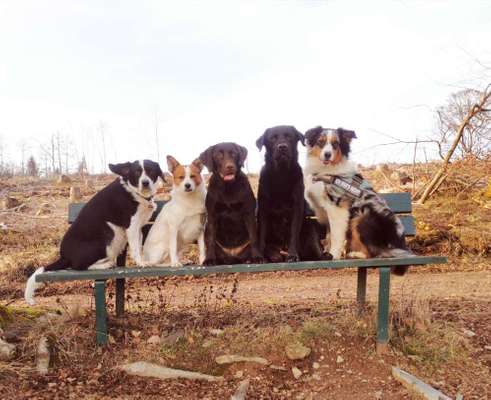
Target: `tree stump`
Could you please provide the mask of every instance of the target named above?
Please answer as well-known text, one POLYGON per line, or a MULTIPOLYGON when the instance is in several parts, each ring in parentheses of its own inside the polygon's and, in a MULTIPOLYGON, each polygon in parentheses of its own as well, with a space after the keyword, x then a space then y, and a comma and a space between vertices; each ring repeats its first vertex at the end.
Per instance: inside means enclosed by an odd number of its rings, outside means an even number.
POLYGON ((20 201, 14 198, 8 196, 4 196, 0 201, 0 209, 1 209, 5 210, 14 208, 20 205, 20 201))
POLYGON ((74 186, 73 185, 70 189, 70 203, 77 203, 81 202, 82 198, 82 196, 80 187, 74 186))

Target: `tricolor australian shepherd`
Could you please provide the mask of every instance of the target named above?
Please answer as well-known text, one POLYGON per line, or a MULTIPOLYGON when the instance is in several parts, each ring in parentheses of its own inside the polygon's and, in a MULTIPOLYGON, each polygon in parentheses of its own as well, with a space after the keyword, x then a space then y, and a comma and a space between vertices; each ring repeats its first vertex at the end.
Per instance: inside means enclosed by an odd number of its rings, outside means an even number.
POLYGON ((198 241, 199 249, 199 263, 203 263, 205 256, 204 233, 204 226, 206 214, 205 205, 206 191, 204 182, 201 173, 203 165, 198 158, 189 165, 181 165, 173 156, 167 156, 168 168, 173 177, 173 188, 170 201, 166 203, 153 225, 144 244, 144 259, 151 264, 169 264, 174 267, 182 266, 179 256, 185 246, 198 241))
MULTIPOLYGON (((330 226, 330 247, 329 252, 333 259, 340 259, 345 250, 349 258, 401 257, 414 255, 407 249, 404 238, 404 228, 400 220, 390 209, 384 200, 369 187, 361 187, 356 196, 337 185, 333 185, 333 178, 339 178, 350 185, 359 182, 363 178, 358 174, 355 164, 349 160, 350 144, 356 136, 355 132, 341 128, 335 129, 325 129, 319 126, 306 132, 307 156, 304 174, 305 178, 305 196, 309 204, 316 214, 318 221, 330 226)), ((406 267, 398 268, 394 272, 401 274, 405 273, 406 267)))
POLYGON ((92 269, 107 269, 115 266, 117 257, 122 253, 128 243, 131 257, 140 266, 144 265, 142 254, 142 227, 148 222, 156 207, 153 198, 157 190, 157 182, 160 177, 164 181, 164 176, 158 163, 148 160, 142 160, 113 165, 109 164, 110 171, 120 176, 95 195, 83 208, 62 239, 59 259, 53 263, 45 267, 38 268, 28 280, 25 291, 25 299, 27 303, 34 304, 34 293, 40 284, 35 281, 35 276, 43 272, 65 269, 83 270, 92 269))

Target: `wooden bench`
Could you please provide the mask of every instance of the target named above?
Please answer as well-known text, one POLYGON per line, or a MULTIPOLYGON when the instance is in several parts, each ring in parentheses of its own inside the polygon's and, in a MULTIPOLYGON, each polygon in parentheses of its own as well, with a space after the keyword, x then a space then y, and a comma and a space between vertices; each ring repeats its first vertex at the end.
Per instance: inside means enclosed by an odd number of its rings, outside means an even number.
MULTIPOLYGON (((385 352, 389 338, 388 326, 389 316, 390 276, 391 267, 410 265, 414 267, 431 264, 442 264, 447 262, 446 257, 432 256, 420 256, 408 258, 390 258, 325 261, 266 264, 250 264, 224 265, 208 267, 196 266, 186 266, 178 268, 166 267, 160 267, 130 268, 124 267, 126 259, 126 251, 118 259, 117 268, 106 270, 81 271, 67 270, 48 272, 36 276, 36 282, 43 282, 90 280, 95 281, 94 291, 96 311, 96 340, 99 345, 105 345, 107 341, 106 280, 116 280, 116 292, 115 307, 116 315, 121 317, 124 313, 125 279, 133 278, 152 277, 184 276, 191 275, 198 276, 216 274, 255 272, 292 271, 327 269, 358 268, 357 285, 357 301, 360 311, 364 308, 366 297, 367 268, 377 268, 379 273, 378 313, 377 328, 377 352, 385 352)), ((411 214, 412 208, 410 195, 406 193, 382 194, 390 208, 398 214, 404 226, 406 237, 414 236, 416 232, 414 218, 411 214)), ((73 223, 85 203, 76 203, 69 206, 69 213, 68 222, 73 223)), ((154 221, 156 216, 163 206, 165 202, 157 202, 158 208, 150 221, 154 221)))

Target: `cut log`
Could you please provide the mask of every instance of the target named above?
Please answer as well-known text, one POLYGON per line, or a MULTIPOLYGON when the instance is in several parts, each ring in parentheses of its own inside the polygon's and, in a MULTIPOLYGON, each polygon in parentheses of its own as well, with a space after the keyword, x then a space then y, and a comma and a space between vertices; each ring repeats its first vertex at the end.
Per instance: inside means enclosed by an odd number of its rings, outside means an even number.
POLYGON ((142 361, 124 365, 119 368, 128 374, 143 377, 162 379, 162 380, 169 379, 176 379, 181 378, 193 380, 203 380, 211 382, 222 381, 223 377, 207 375, 195 372, 181 370, 169 368, 146 362, 142 361))
POLYGON ((410 391, 426 399, 431 400, 453 400, 441 392, 412 375, 396 367, 392 367, 392 376, 410 391))

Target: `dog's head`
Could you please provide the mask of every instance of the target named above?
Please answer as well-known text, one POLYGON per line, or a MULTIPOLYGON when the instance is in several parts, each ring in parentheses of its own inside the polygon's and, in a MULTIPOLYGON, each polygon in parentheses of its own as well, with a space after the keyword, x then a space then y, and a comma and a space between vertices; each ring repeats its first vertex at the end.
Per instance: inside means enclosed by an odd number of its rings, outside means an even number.
POLYGON ((228 143, 220 143, 210 147, 200 155, 200 159, 210 172, 218 174, 223 181, 228 182, 234 181, 238 172, 239 172, 247 156, 247 150, 246 148, 235 143, 226 142, 228 143))
POLYGON ((334 129, 325 129, 320 126, 307 130, 305 137, 307 142, 308 154, 309 157, 318 157, 322 163, 326 165, 334 165, 338 164, 349 157, 351 140, 357 137, 356 136, 355 132, 350 130, 346 130, 342 128, 334 129))
POLYGON ((118 164, 109 164, 109 169, 114 173, 120 176, 125 185, 131 190, 146 198, 153 197, 157 191, 157 183, 159 176, 165 183, 165 177, 158 163, 150 160, 139 160, 137 161, 118 164))
POLYGON ((304 137, 294 126, 277 126, 272 128, 267 129, 262 136, 257 139, 256 144, 260 151, 264 145, 266 148, 266 160, 267 162, 271 161, 275 167, 289 166, 292 162, 296 162, 298 159, 297 143, 300 141, 305 146, 304 137))
POLYGON ((203 181, 201 173, 203 165, 200 159, 196 159, 189 165, 182 165, 172 156, 168 155, 167 160, 168 168, 173 177, 173 185, 175 190, 187 193, 193 193, 201 185, 203 181))

